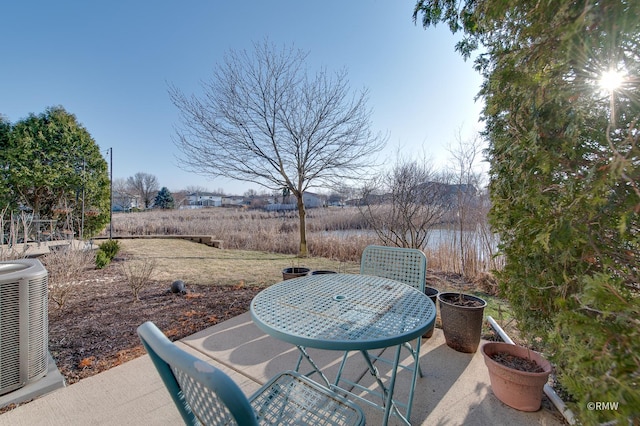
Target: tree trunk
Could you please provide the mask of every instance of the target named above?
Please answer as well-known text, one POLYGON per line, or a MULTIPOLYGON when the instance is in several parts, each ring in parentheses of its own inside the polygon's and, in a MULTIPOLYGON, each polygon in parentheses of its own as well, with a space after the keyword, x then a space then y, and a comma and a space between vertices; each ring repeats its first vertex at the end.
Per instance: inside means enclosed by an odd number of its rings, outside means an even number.
POLYGON ((306 235, 306 215, 304 203, 302 193, 296 192, 297 204, 299 215, 300 244, 299 251, 299 257, 307 257, 308 255, 306 235))

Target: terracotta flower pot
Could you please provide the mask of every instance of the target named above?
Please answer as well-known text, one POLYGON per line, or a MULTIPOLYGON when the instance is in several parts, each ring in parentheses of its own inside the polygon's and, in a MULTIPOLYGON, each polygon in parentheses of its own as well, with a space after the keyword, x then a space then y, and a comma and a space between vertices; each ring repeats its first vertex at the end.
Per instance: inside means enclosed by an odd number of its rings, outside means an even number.
POLYGON ((488 369, 493 392, 499 400, 513 408, 523 411, 536 411, 540 408, 544 386, 547 382, 551 369, 550 363, 539 354, 524 347, 500 342, 490 342, 483 345, 481 351, 488 369), (510 355, 534 361, 544 371, 540 372, 527 372, 514 369, 492 359, 491 356, 502 351, 510 355))
POLYGON ((443 331, 447 345, 457 351, 467 353, 475 353, 479 345, 482 331, 483 315, 486 302, 481 298, 466 294, 462 294, 454 292, 438 293, 438 299, 440 307, 440 313, 443 331), (460 304, 460 297, 461 297, 464 304, 460 304))
POLYGON ((310 268, 300 267, 291 267, 289 268, 285 268, 282 272, 283 276, 283 280, 286 280, 303 276, 305 276, 310 272, 310 268))
MULTIPOLYGON (((437 306, 437 297, 439 293, 439 290, 435 288, 427 286, 426 288, 425 286, 425 295, 427 295, 431 300, 434 304, 434 306, 437 306)), ((427 338, 428 338, 432 337, 435 327, 435 320, 434 323, 431 328, 426 331, 422 337, 427 338)))

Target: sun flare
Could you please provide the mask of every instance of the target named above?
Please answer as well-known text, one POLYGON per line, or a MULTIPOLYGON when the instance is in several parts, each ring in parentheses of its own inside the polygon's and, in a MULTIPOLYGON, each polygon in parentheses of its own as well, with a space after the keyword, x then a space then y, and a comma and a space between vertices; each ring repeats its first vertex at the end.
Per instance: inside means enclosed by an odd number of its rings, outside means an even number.
POLYGON ((600 80, 599 84, 601 88, 611 92, 617 90, 622 84, 624 80, 624 73, 616 70, 610 70, 603 73, 600 80))

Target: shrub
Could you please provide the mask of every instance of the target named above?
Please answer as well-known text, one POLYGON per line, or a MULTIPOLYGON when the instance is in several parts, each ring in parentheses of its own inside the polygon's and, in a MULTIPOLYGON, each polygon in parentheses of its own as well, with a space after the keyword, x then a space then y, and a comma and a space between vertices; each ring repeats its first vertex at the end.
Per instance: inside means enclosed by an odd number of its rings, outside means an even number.
POLYGON ((81 284, 79 278, 83 271, 91 267, 93 260, 93 252, 88 250, 70 250, 67 245, 62 249, 54 250, 41 258, 47 270, 48 276, 49 298, 56 303, 58 309, 63 309, 69 297, 73 292, 78 290, 81 284))
POLYGON ((101 269, 107 266, 116 256, 120 249, 120 243, 116 240, 109 240, 101 244, 96 255, 96 268, 101 269))
POLYGON ((113 260, 118 253, 120 249, 120 246, 119 241, 111 239, 100 245, 100 251, 104 252, 109 260, 109 261, 113 260))
POLYGON ((139 294, 142 289, 150 283, 151 277, 156 267, 156 263, 154 259, 143 258, 135 260, 130 260, 122 264, 122 270, 127 279, 129 286, 131 289, 135 300, 139 300, 139 294))
POLYGON ((96 254, 95 264, 97 269, 102 269, 107 266, 110 262, 110 260, 105 252, 101 250, 98 250, 96 254))

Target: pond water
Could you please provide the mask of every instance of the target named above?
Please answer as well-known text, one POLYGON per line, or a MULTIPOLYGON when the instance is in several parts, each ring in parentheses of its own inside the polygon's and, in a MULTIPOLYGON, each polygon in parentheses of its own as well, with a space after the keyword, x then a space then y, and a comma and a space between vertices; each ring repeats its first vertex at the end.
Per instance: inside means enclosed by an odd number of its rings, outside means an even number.
MULTIPOLYGON (((427 239, 426 246, 422 249, 436 249, 443 245, 446 246, 457 246, 461 240, 459 232, 450 229, 442 228, 437 228, 430 231, 427 239)), ((323 231, 322 235, 331 236, 346 239, 356 236, 368 236, 376 239, 376 233, 372 230, 338 230, 334 231, 323 231)), ((469 245, 474 245, 479 249, 483 249, 486 245, 480 232, 472 231, 463 231, 462 236, 463 243, 469 245)), ((496 241, 491 243, 492 248, 497 248, 497 237, 493 237, 496 241)))

